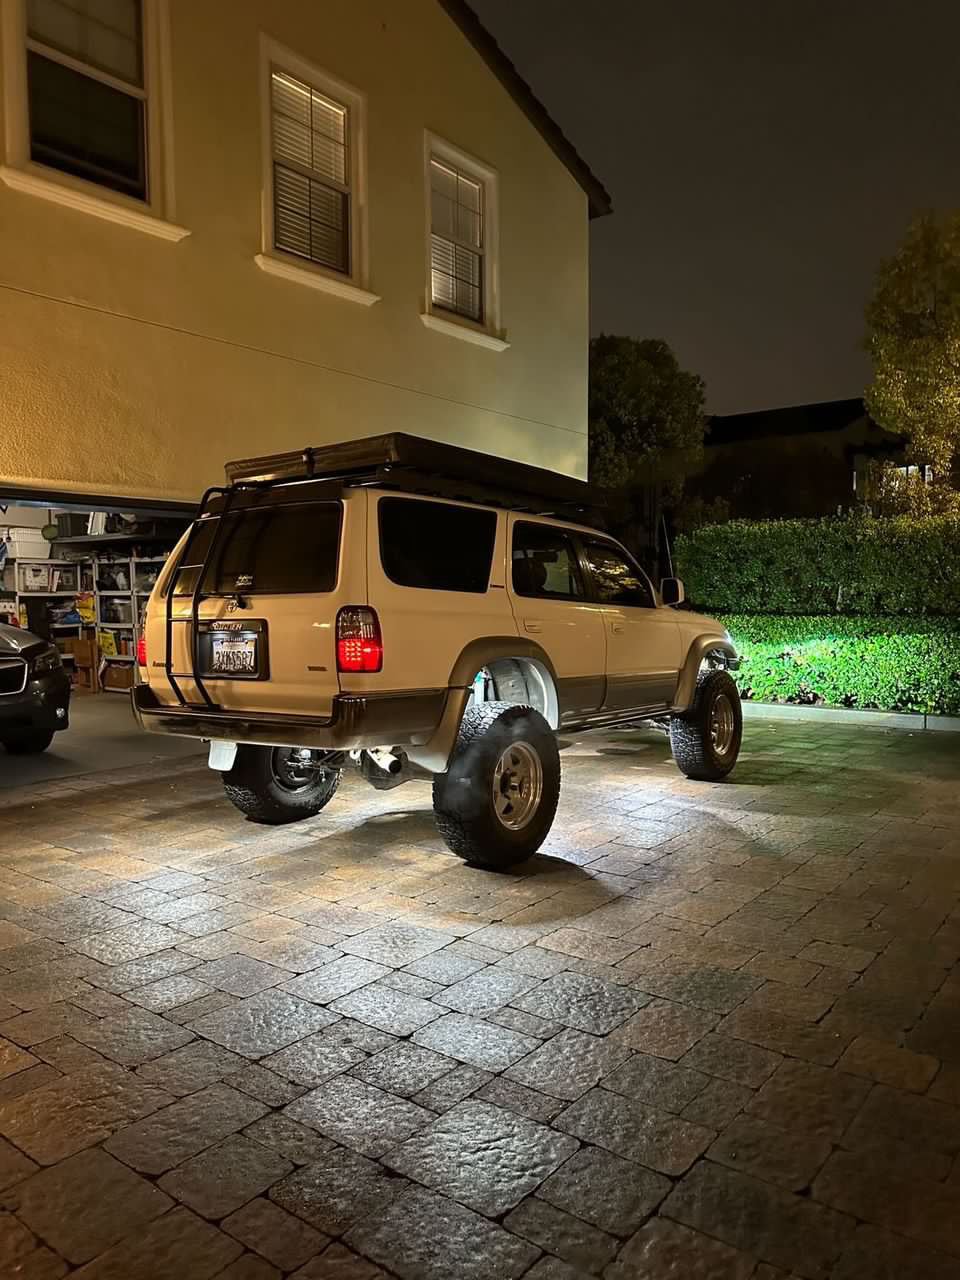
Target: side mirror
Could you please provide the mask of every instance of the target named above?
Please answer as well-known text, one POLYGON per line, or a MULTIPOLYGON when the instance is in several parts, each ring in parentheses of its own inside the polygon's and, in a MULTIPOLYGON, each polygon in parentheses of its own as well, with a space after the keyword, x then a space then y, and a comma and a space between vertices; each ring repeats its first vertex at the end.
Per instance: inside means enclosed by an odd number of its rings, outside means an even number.
POLYGON ((662 603, 666 606, 674 606, 682 604, 685 599, 685 591, 683 582, 678 578, 664 578, 661 582, 661 595, 662 603))

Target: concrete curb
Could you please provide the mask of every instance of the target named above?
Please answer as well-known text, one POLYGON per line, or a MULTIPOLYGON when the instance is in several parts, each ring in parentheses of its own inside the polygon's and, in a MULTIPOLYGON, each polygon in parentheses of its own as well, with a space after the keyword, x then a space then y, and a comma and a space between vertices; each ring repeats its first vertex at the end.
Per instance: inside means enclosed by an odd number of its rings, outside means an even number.
POLYGON ((837 707, 757 702, 745 699, 741 704, 745 718, 771 719, 793 721, 811 720, 822 723, 854 723, 872 727, 913 731, 960 732, 960 717, 946 716, 921 713, 905 713, 837 707))

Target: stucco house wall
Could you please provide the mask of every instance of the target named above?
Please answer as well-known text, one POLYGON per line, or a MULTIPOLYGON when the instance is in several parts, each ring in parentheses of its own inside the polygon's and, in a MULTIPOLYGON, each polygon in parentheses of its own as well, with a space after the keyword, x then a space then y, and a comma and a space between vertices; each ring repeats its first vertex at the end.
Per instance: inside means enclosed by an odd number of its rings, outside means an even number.
MULTIPOLYGON (((85 492, 190 500, 221 478, 224 460, 398 429, 585 476, 588 333, 588 199, 582 188, 437 0, 330 0, 310 6, 294 0, 147 0, 147 13, 164 31, 160 69, 164 221, 189 233, 169 240, 39 195, 16 180, 15 140, 23 109, 9 78, 3 96, 5 153, 0 198, 0 483, 85 492), (367 306, 261 270, 263 181, 262 40, 269 39, 360 91, 366 99, 366 289, 380 300, 367 306), (427 290, 425 132, 439 136, 495 171, 498 194, 499 338, 510 345, 498 350, 427 328, 421 320, 427 290)), ((23 0, 3 0, 4 68, 22 56, 14 13, 23 0)))

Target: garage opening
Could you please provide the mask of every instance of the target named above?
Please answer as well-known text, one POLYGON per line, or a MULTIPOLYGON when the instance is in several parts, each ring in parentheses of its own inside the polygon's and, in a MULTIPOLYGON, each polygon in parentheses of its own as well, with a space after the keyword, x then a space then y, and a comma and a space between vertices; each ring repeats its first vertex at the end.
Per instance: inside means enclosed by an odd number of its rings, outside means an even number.
MULTIPOLYGON (((42 761, 0 752, 0 784, 91 771, 122 764, 129 749, 143 761, 141 735, 128 708, 128 693, 134 682, 137 638, 152 586, 194 511, 186 504, 0 488, 0 627, 7 628, 9 646, 30 646, 30 635, 55 647, 70 685, 70 729, 56 733, 42 761)), ((148 755, 157 753, 156 743, 150 743, 148 755)))

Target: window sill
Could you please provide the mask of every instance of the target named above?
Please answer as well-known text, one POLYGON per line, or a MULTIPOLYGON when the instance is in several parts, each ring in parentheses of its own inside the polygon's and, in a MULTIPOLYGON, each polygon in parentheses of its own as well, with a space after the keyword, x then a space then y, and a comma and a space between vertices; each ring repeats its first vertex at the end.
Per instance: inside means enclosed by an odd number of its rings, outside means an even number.
POLYGON ((439 317, 436 313, 426 312, 419 317, 426 328, 494 351, 501 352, 509 349, 511 344, 487 331, 439 317))
POLYGON ((166 221, 149 213, 58 181, 29 169, 0 166, 0 179, 10 188, 171 242, 178 242, 190 234, 189 229, 166 221))
POLYGON ((259 268, 269 274, 328 293, 334 296, 365 306, 370 306, 380 301, 380 295, 375 294, 345 280, 338 279, 307 267, 302 267, 286 260, 270 254, 261 253, 254 256, 254 261, 259 268))

